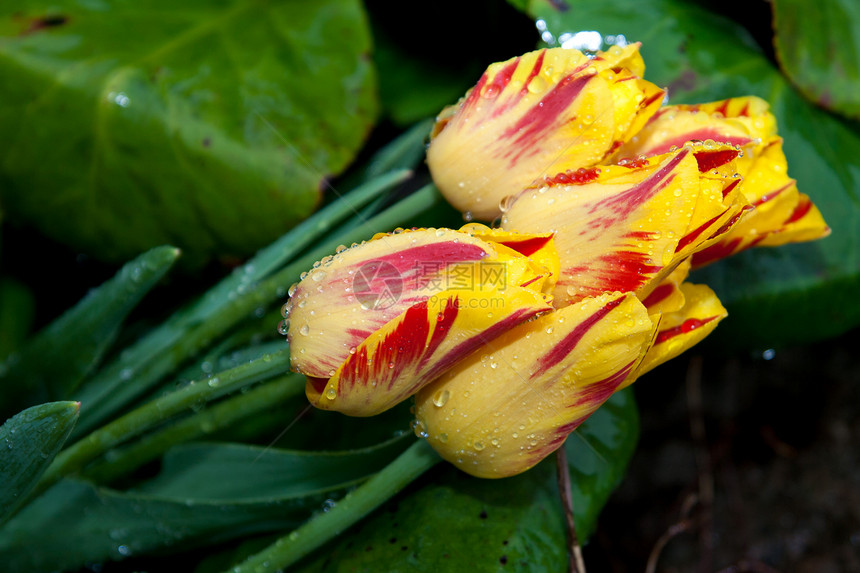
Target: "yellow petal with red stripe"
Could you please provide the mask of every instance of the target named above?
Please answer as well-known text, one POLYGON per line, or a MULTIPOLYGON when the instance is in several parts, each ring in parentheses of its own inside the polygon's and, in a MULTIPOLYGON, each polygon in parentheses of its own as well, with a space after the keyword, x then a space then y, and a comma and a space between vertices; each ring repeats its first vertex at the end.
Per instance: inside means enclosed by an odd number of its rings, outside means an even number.
MULTIPOLYGON (((560 277, 554 292, 554 305, 559 308, 589 296, 596 296, 605 292, 636 292, 642 299, 685 258, 729 228, 743 208, 743 200, 733 189, 737 181, 709 174, 722 167, 709 150, 701 150, 701 160, 693 145, 669 154, 616 166, 606 166, 543 179, 537 188, 529 189, 515 197, 502 221, 503 228, 532 233, 553 233, 562 268, 560 277)), ((718 153, 722 160, 732 156, 718 153)))
POLYGON ((540 291, 548 295, 552 293, 560 273, 560 263, 552 233, 530 234, 488 227, 477 223, 472 223, 462 226, 460 231, 465 232, 484 241, 491 242, 507 247, 525 257, 529 264, 536 265, 540 268, 545 269, 546 273, 535 278, 533 283, 526 285, 522 284, 518 286, 527 286, 532 290, 540 291))
POLYGON ((684 306, 678 311, 664 314, 660 322, 657 336, 641 362, 630 377, 624 383, 625 388, 637 378, 657 366, 679 355, 702 340, 715 329, 719 322, 727 316, 727 312, 711 289, 704 285, 683 283, 680 288, 684 297, 684 306))
MULTIPOLYGON (((710 141, 738 146, 747 150, 776 134, 775 118, 769 111, 767 101, 751 96, 695 105, 673 105, 665 106, 652 116, 643 128, 615 153, 613 160, 659 155, 669 152, 672 147, 680 148, 689 141, 710 141)), ((741 158, 739 166, 741 173, 745 172, 745 161, 741 158)))
POLYGON ((308 377, 306 392, 310 401, 319 408, 338 411, 353 416, 371 416, 382 412, 411 396, 425 385, 437 378, 477 348, 517 325, 551 308, 540 294, 521 287, 509 287, 503 291, 492 289, 480 290, 445 291, 411 307, 402 314, 373 333, 357 346, 331 378, 308 377))
POLYGON ((664 279, 642 301, 651 316, 675 312, 679 311, 684 306, 685 298, 681 286, 688 276, 691 266, 691 260, 688 258, 683 261, 664 279))
POLYGON ((478 288, 503 290, 509 286, 522 286, 539 293, 550 271, 503 244, 501 235, 494 241, 485 241, 466 233, 445 229, 421 229, 393 234, 382 234, 369 241, 328 257, 308 273, 292 292, 287 308, 290 325, 288 336, 291 347, 291 362, 293 369, 309 376, 328 378, 368 336, 415 304, 449 289, 468 290, 478 288))
POLYGON ((819 210, 806 195, 798 192, 795 181, 787 175, 787 164, 782 148, 782 138, 774 137, 752 150, 748 155, 752 161, 739 189, 755 208, 715 244, 694 255, 694 266, 701 266, 755 246, 777 246, 789 243, 814 240, 827 236, 830 230, 819 210))
POLYGON ((562 445, 566 437, 609 397, 638 364, 651 338, 652 324, 644 307, 633 295, 617 295, 585 299, 581 303, 547 314, 509 330, 457 365, 416 395, 416 419, 431 445, 447 460, 466 472, 479 477, 494 478, 510 476, 527 470, 562 445))
POLYGON ((656 111, 664 95, 663 91, 619 66, 623 62, 638 63, 637 44, 613 53, 607 52, 591 60, 575 50, 557 48, 536 51, 490 66, 473 89, 456 105, 443 111, 438 118, 427 154, 427 162, 437 186, 452 205, 481 219, 494 219, 500 212, 499 204, 506 196, 520 191, 544 174, 596 164, 617 148, 630 133, 656 111))

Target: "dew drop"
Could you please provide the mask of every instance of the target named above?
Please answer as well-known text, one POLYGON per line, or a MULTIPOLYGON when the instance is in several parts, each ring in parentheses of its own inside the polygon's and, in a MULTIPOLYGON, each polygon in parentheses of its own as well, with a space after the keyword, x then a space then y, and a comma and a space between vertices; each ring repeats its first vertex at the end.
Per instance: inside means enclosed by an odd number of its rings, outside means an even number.
POLYGON ((487 99, 494 99, 500 94, 501 90, 500 85, 493 83, 486 86, 485 90, 483 91, 482 96, 487 99))
POLYGON ((443 443, 447 443, 448 441, 448 435, 445 433, 443 433, 438 436, 439 441, 443 443))
POLYGON ((548 85, 546 80, 541 76, 537 75, 530 81, 527 87, 528 91, 533 94, 541 93, 546 90, 548 85))
POLYGON ((301 335, 306 336, 309 334, 309 324, 305 324, 300 328, 299 332, 301 335))
POLYGON ((475 441, 477 442, 474 442, 473 446, 476 451, 482 451, 485 447, 483 443, 479 441, 475 441))
POLYGON ((335 399, 337 396, 337 392, 335 388, 333 387, 329 387, 326 391, 326 397, 331 400, 335 399))
POLYGON ((428 434, 425 426, 423 422, 419 420, 412 421, 412 427, 413 431, 417 437, 422 438, 427 438, 428 434))
POLYGON ((433 398, 433 402, 436 407, 441 407, 446 404, 450 397, 450 392, 447 390, 440 390, 435 394, 433 398))
POLYGON ((279 322, 278 326, 278 330, 279 334, 283 335, 287 335, 289 331, 290 325, 290 321, 286 319, 279 322))

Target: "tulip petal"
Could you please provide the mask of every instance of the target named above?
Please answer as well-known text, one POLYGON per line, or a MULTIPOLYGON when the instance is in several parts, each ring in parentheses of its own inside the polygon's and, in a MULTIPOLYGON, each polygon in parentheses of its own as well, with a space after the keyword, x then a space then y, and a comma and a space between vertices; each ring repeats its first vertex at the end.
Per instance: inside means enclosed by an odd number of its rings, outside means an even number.
POLYGON ((675 270, 671 273, 655 288, 642 301, 651 316, 669 313, 676 312, 683 308, 685 302, 685 298, 681 286, 689 273, 691 266, 691 262, 689 258, 681 262, 675 270))
POLYGON ((651 339, 652 324, 643 305, 631 294, 584 299, 581 303, 555 311, 509 330, 457 365, 416 395, 416 418, 431 445, 446 459, 473 476, 494 478, 509 476, 527 470, 562 445, 565 438, 609 397, 637 365, 651 339))
POLYGON ((775 118, 768 110, 768 103, 757 97, 749 96, 704 104, 692 105, 675 105, 665 106, 652 116, 644 128, 614 154, 615 159, 632 158, 665 154, 674 147, 679 148, 689 141, 710 141, 748 148, 776 134, 775 118))
POLYGON ((306 392, 311 402, 319 408, 339 411, 352 416, 371 416, 386 410, 412 395, 476 349, 512 327, 551 308, 540 294, 523 288, 509 287, 503 292, 495 289, 458 291, 446 291, 412 306, 399 316, 373 333, 356 348, 329 379, 308 377, 306 392))
POLYGON ((540 292, 543 280, 550 272, 514 250, 500 243, 485 241, 466 233, 445 229, 423 229, 393 234, 379 234, 372 240, 345 250, 327 259, 311 271, 293 290, 288 306, 290 324, 291 364, 294 370, 309 376, 328 378, 367 337, 415 304, 449 289, 462 290, 495 288, 503 290, 507 287, 533 283, 528 289, 540 292))
POLYGON ((657 366, 679 355, 702 340, 715 329, 719 322, 727 316, 727 312, 711 289, 704 285, 684 283, 679 287, 684 297, 684 305, 679 311, 663 314, 656 338, 643 359, 632 374, 621 386, 626 387, 643 374, 657 366))
POLYGON ((536 51, 489 67, 477 84, 457 105, 443 111, 438 119, 427 155, 427 162, 437 186, 454 207, 489 221, 500 214, 499 204, 506 196, 522 190, 543 174, 559 172, 570 166, 591 166, 601 161, 657 110, 664 95, 663 91, 619 66, 623 62, 638 64, 638 44, 626 48, 599 54, 592 60, 575 50, 557 48, 536 51))
POLYGON ((827 236, 831 232, 819 210, 806 195, 798 192, 795 181, 787 176, 787 164, 782 148, 782 138, 774 137, 766 143, 757 147, 748 154, 754 159, 739 189, 756 209, 741 221, 715 244, 695 254, 693 258, 694 265, 698 267, 755 246, 779 246, 787 243, 809 241, 827 236))
POLYGON ((502 220, 502 228, 534 233, 553 233, 562 267, 561 274, 554 292, 554 305, 559 308, 589 296, 597 296, 604 292, 637 292, 642 299, 683 260, 696 250, 714 241, 735 223, 746 202, 734 189, 736 181, 718 175, 724 167, 708 160, 709 173, 700 174, 699 154, 710 158, 710 153, 725 151, 725 146, 708 149, 686 146, 674 153, 617 166, 606 166, 590 170, 588 177, 581 171, 543 179, 539 187, 526 190, 514 199, 502 220))

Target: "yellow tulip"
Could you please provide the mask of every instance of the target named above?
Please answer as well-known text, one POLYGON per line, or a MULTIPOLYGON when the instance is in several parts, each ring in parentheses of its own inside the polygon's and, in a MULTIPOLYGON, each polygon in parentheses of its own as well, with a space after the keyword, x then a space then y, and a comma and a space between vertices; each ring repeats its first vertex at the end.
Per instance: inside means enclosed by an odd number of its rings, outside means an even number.
POLYGON ((477 84, 457 105, 449 107, 440 114, 427 155, 427 162, 436 184, 453 206, 478 218, 491 220, 498 215, 500 200, 527 187, 540 177, 561 172, 568 166, 585 167, 599 163, 641 128, 663 101, 664 91, 638 77, 644 69, 637 43, 624 48, 616 47, 591 59, 577 51, 558 48, 533 52, 489 67, 477 84))
POLYGON ((293 369, 307 376, 306 394, 315 406, 357 416, 375 415, 406 399, 476 348, 505 330, 550 309, 550 296, 558 266, 551 234, 531 235, 495 231, 476 224, 457 231, 446 229, 423 229, 376 235, 371 241, 345 249, 319 263, 293 288, 285 313, 290 323, 288 331, 293 369))
POLYGON ((315 406, 358 416, 375 415, 414 394, 417 431, 449 462, 478 477, 504 477, 523 472, 560 447, 568 435, 616 391, 705 338, 727 314, 711 288, 685 282, 691 268, 756 245, 774 245, 817 238, 830 232, 819 212, 788 176, 775 121, 762 99, 747 97, 693 106, 660 106, 665 92, 641 78, 645 69, 636 44, 588 57, 574 50, 544 49, 491 66, 461 101, 440 113, 426 157, 436 185, 454 206, 484 219, 502 218, 500 229, 468 224, 458 231, 425 229, 382 235, 324 260, 291 291, 289 334, 293 367, 308 376, 307 395, 315 406))
POLYGON ((674 146, 682 146, 691 140, 734 144, 744 152, 737 160, 737 170, 742 179, 739 190, 754 207, 736 226, 715 244, 695 254, 692 261, 696 267, 755 246, 778 246, 787 243, 809 241, 827 236, 830 231, 821 214, 807 195, 798 192, 795 181, 788 176, 785 156, 782 150, 782 138, 776 134, 776 121, 765 101, 757 97, 747 96, 703 104, 666 106, 653 116, 645 128, 616 152, 612 160, 662 154, 674 146))

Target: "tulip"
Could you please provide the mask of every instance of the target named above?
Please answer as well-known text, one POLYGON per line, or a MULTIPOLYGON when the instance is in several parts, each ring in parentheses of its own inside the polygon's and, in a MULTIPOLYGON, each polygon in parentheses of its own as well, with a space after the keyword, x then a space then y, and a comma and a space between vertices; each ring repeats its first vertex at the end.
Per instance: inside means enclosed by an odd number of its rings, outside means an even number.
POLYGON ((686 282, 690 269, 750 247, 810 240, 830 232, 819 212, 788 176, 774 117, 761 99, 750 97, 698 105, 660 107, 665 92, 641 78, 645 69, 637 45, 613 48, 590 59, 575 50, 544 49, 491 66, 458 104, 442 110, 432 134, 427 161, 437 187, 455 207, 484 219, 502 216, 500 229, 468 224, 458 231, 428 229, 382 235, 324 260, 290 293, 292 368, 307 375, 307 394, 313 405, 359 416, 373 415, 415 395, 416 431, 445 459, 476 477, 499 478, 523 472, 560 447, 568 436, 615 392, 704 339, 727 314, 711 288, 686 282), (452 287, 464 274, 477 278, 467 286, 452 287))
POLYGON ((586 298, 511 329, 445 372, 440 378, 416 394, 416 422, 417 430, 443 458, 470 474, 482 478, 505 478, 525 471, 559 448, 570 434, 616 391, 630 385, 640 376, 703 340, 727 314, 710 288, 683 282, 690 263, 682 264, 642 303, 633 293, 609 293, 586 298))
POLYGON ((473 350, 505 330, 550 309, 550 295, 559 268, 551 234, 518 234, 472 225, 457 231, 445 229, 424 229, 377 235, 370 241, 343 250, 319 263, 290 290, 291 298, 284 311, 290 322, 288 331, 292 369, 307 376, 306 395, 315 406, 357 416, 370 416, 381 412, 406 399, 473 350))
POLYGON ((664 91, 639 77, 645 70, 636 43, 623 48, 617 46, 591 59, 577 51, 558 48, 535 51, 489 67, 472 90, 457 104, 442 111, 433 132, 426 160, 437 186, 453 206, 478 218, 490 220, 499 215, 499 203, 507 196, 528 187, 535 179, 564 171, 565 166, 586 167, 597 164, 641 129, 663 100, 664 91))
POLYGON ((729 145, 689 145, 669 153, 619 165, 599 167, 573 178, 561 174, 541 180, 507 201, 501 227, 529 233, 553 233, 561 262, 561 274, 554 291, 554 305, 559 308, 605 292, 634 292, 642 299, 691 254, 712 244, 734 225, 749 205, 737 189, 739 180, 730 176, 735 171, 734 160, 739 152, 729 145))
POLYGON ((694 266, 699 266, 755 246, 777 246, 792 242, 803 242, 827 236, 830 231, 821 214, 807 195, 798 192, 795 181, 788 176, 785 156, 782 150, 782 139, 776 133, 776 121, 764 99, 749 96, 703 104, 665 106, 655 114, 641 131, 615 153, 613 161, 663 154, 674 146, 679 147, 690 141, 733 144, 743 151, 737 162, 738 173, 742 178, 739 190, 755 208, 715 244, 693 255, 694 266))

